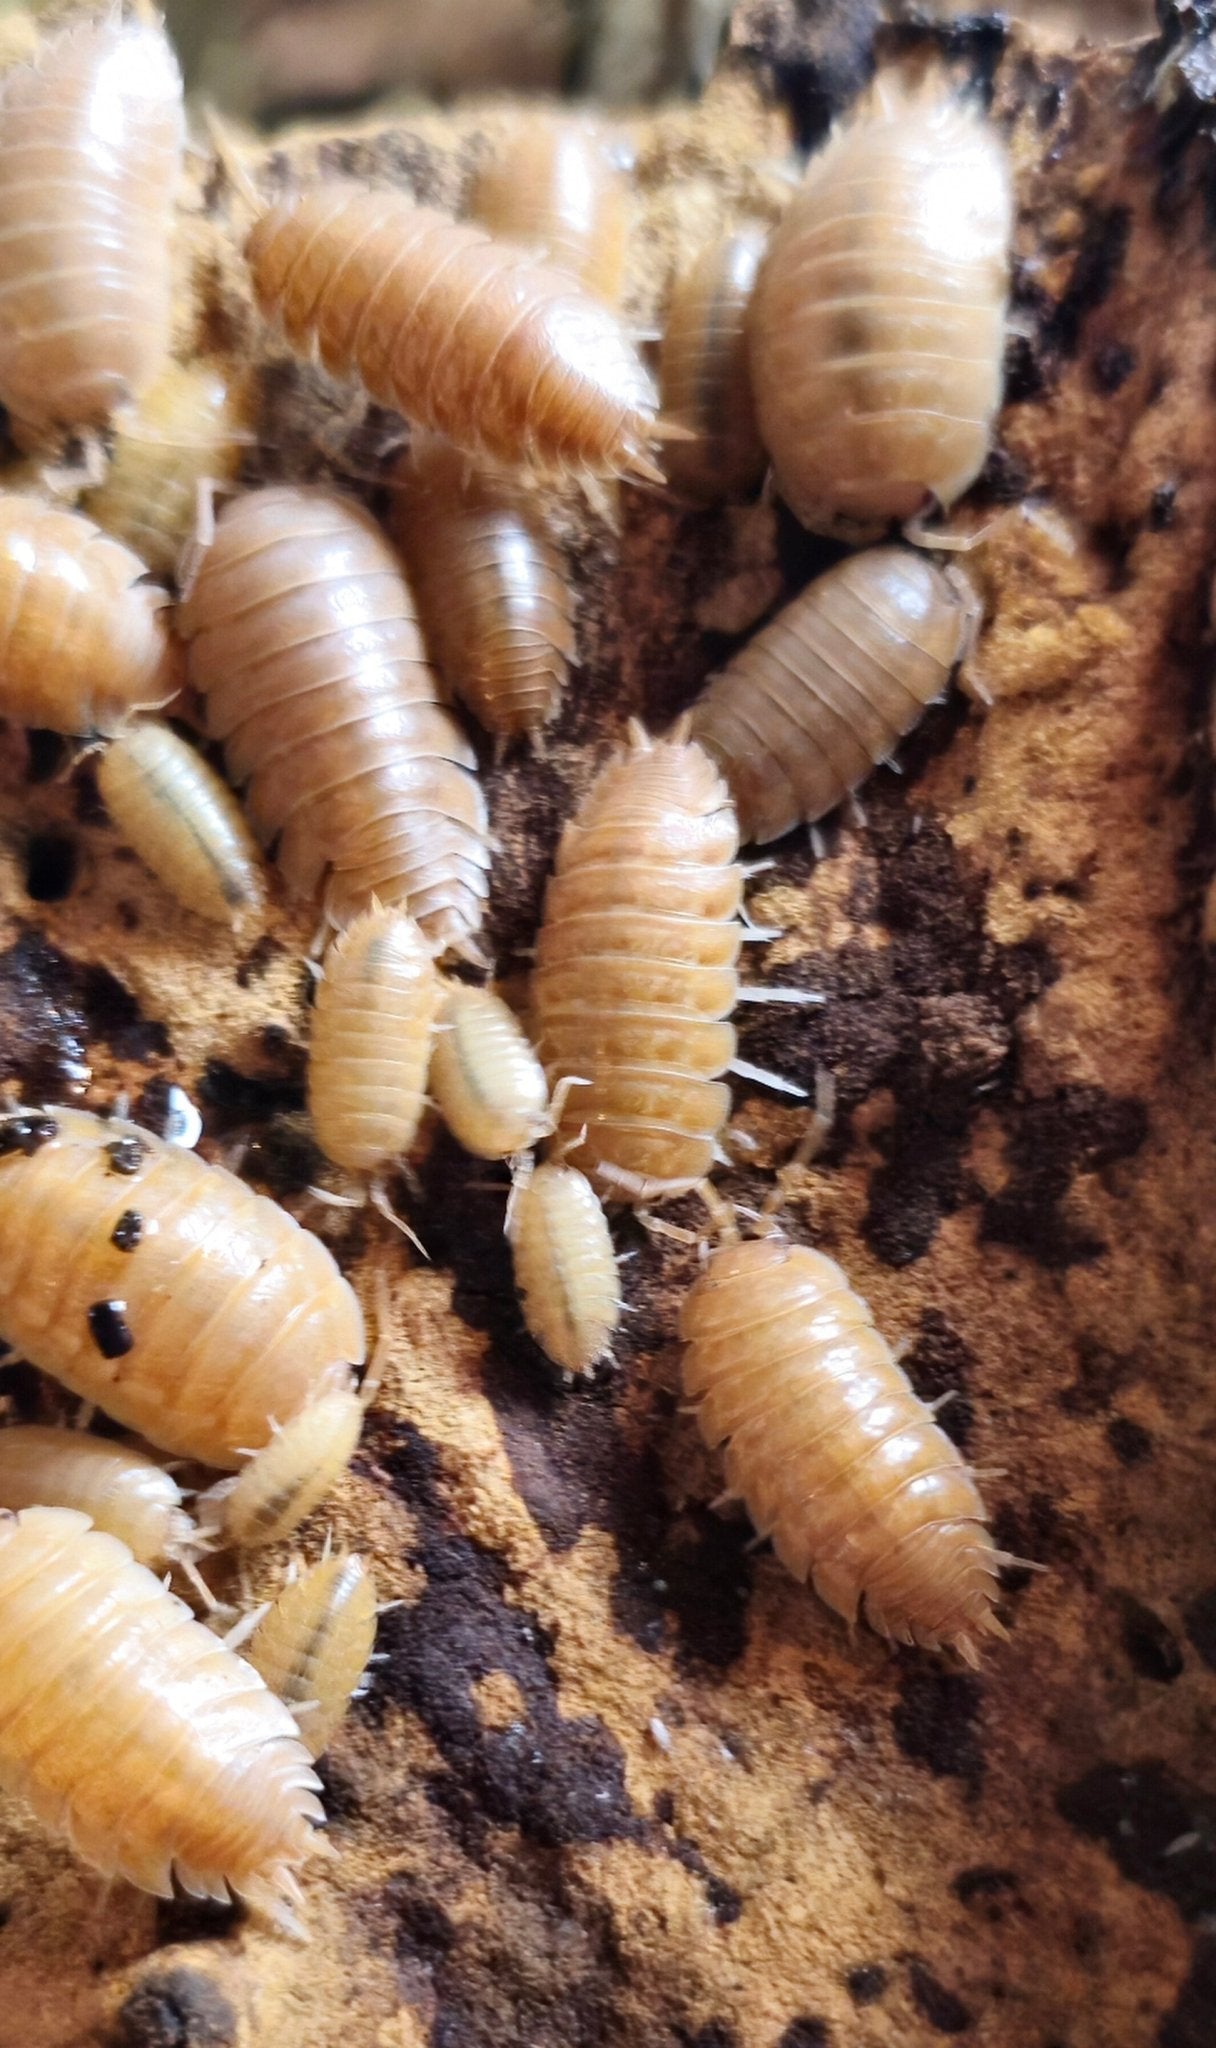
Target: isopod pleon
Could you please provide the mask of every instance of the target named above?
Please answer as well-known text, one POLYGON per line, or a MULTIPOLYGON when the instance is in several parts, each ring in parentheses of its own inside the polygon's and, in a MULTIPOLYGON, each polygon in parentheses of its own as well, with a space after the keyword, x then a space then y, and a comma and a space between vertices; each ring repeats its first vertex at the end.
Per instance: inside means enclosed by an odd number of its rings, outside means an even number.
POLYGON ((22 1110, 0 1118, 0 1332, 25 1358, 162 1450, 231 1471, 322 1395, 352 1390, 352 1370, 366 1355, 363 1318, 356 1298, 324 1245, 275 1203, 255 1193, 228 1171, 134 1126, 72 1109, 22 1110))
POLYGON ((673 286, 662 338, 660 357, 660 391, 664 419, 691 432, 692 440, 674 442, 666 456, 668 480, 676 490, 701 500, 745 499, 758 489, 768 464, 756 419, 747 349, 746 316, 769 231, 753 224, 711 241, 673 286))
POLYGON ((979 602, 959 576, 943 570, 924 554, 897 547, 879 547, 848 557, 813 582, 743 647, 709 685, 691 710, 693 735, 717 760, 732 790, 744 839, 764 843, 831 810, 870 773, 946 689, 953 670, 971 645, 979 602))
POLYGON ((745 1503, 759 1535, 770 1537, 779 1560, 852 1625, 863 1602, 869 1625, 878 1633, 927 1648, 950 1647, 974 1664, 983 1634, 1004 1635, 992 1607, 1000 1562, 973 1478, 873 1326, 870 1310, 832 1259, 770 1236, 719 1247, 686 1296, 680 1315, 684 1387, 709 1447, 723 1447, 728 1488, 745 1503))
POLYGON ((233 794, 197 750, 160 721, 141 720, 130 722, 102 753, 97 769, 98 789, 117 832, 178 901, 204 918, 230 925, 261 912, 265 902, 265 880, 260 853, 233 794))
POLYGON ((428 1068, 443 991, 430 948, 412 919, 401 911, 376 905, 356 919, 328 948, 316 994, 309 1049, 308 1105, 318 1144, 329 1159, 352 1174, 375 1180, 411 1150, 424 1107, 428 1068))
POLYGON ((85 497, 85 509, 100 526, 130 547, 155 575, 176 575, 184 547, 196 534, 201 487, 234 481, 248 441, 248 394, 245 381, 205 362, 187 365, 171 362, 117 432, 113 454, 103 482, 85 497))
POLYGON ((368 1664, 375 1640, 377 1601, 374 1580, 360 1557, 351 1553, 335 1553, 306 1570, 283 1590, 252 1636, 246 1654, 269 1688, 297 1717, 301 1739, 314 1759, 330 1746, 368 1664))
POLYGON ((862 104, 812 160, 761 267, 749 314, 749 346, 758 419, 782 495, 800 520, 813 530, 857 539, 876 536, 892 521, 908 521, 935 502, 947 508, 971 485, 986 459, 1002 385, 1012 207, 1005 143, 977 105, 961 98, 938 72, 916 85, 884 72, 862 104))
POLYGON ((152 1565, 188 1555, 197 1532, 182 1504, 183 1496, 173 1476, 137 1447, 72 1429, 17 1424, 0 1430, 0 1509, 14 1510, 37 1506, 72 1508, 87 1515, 95 1526, 125 1543, 139 1563, 152 1565))
POLYGON ((496 237, 527 246, 552 265, 567 272, 599 300, 612 307, 619 305, 624 288, 630 226, 629 190, 603 138, 590 123, 573 120, 531 118, 516 128, 474 180, 469 210, 496 237))
POLYGON ((728 1019, 736 1001, 742 884, 735 813, 716 766, 699 746, 680 738, 654 743, 635 724, 629 748, 603 768, 562 836, 545 902, 532 988, 540 1051, 551 1087, 576 1077, 588 1084, 571 1090, 561 1116, 557 1140, 608 1197, 639 1203, 685 1191, 706 1175, 730 1107, 730 1089, 720 1078, 735 1057, 735 1036, 728 1019))
POLYGON ((468 458, 439 436, 415 434, 395 480, 392 530, 405 559, 429 651, 449 688, 503 747, 516 736, 535 737, 558 710, 575 644, 573 598, 558 548, 547 533, 537 494, 500 473, 475 469, 468 458))
POLYGON ((146 565, 81 514, 41 505, 20 494, 0 498, 0 715, 18 723, 81 736, 117 732, 132 712, 169 702, 179 687, 179 653, 167 629, 167 595, 146 583, 146 565))
POLYGON ((527 1330, 548 1358, 565 1372, 586 1377, 608 1350, 622 1312, 619 1276, 607 1221, 600 1202, 586 1177, 577 1168, 551 1161, 519 1173, 512 1191, 508 1228, 517 1286, 527 1330))
POLYGON ((225 1547, 247 1549, 285 1539, 325 1500, 345 1471, 359 1441, 365 1409, 363 1399, 347 1388, 324 1393, 283 1426, 275 1426, 269 1442, 235 1476, 217 1482, 199 1496, 197 1507, 200 1528, 225 1547))
POLYGON ((550 1128, 545 1072, 513 1012, 493 990, 451 982, 447 987, 431 1057, 430 1084, 441 1116, 460 1144, 476 1157, 502 1160, 530 1149, 550 1128))
POLYGON ((633 475, 663 481, 645 450, 656 431, 653 385, 619 319, 562 271, 394 192, 372 192, 334 182, 272 207, 257 221, 248 238, 247 254, 261 311, 281 323, 291 347, 303 354, 316 348, 326 369, 340 378, 356 374, 372 398, 445 435, 470 454, 556 477, 633 475))
POLYGON ((208 730, 223 742, 229 777, 245 790, 249 819, 295 891, 313 897, 325 883, 326 916, 340 927, 378 900, 407 910, 435 947, 468 948, 482 914, 489 860, 486 813, 471 748, 438 695, 399 560, 368 512, 352 501, 328 491, 277 486, 236 498, 224 508, 181 613, 192 681, 204 696, 208 730))
POLYGON ((33 63, 15 67, 0 79, 0 399, 24 429, 101 427, 155 378, 166 356, 171 322, 170 238, 184 137, 181 76, 161 24, 112 9, 49 38, 33 63))
POLYGON ((172 1897, 175 1882, 193 1896, 227 1901, 233 1893, 288 1928, 297 1928, 290 1907, 301 1899, 295 1873, 321 1846, 319 1784, 291 1714, 250 1665, 227 1648, 115 1537, 91 1528, 87 1515, 56 1507, 35 1507, 0 1518, 0 1785, 28 1803, 41 1823, 65 1835, 76 1854, 107 1877, 117 1876, 161 1897, 172 1897))

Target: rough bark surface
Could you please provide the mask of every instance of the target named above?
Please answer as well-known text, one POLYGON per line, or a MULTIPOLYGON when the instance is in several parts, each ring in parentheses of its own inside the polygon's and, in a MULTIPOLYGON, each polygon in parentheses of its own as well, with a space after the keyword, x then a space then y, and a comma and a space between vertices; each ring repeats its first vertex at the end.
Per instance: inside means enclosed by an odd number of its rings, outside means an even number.
MULTIPOLYGON (((1013 150, 1020 213, 1008 397, 973 521, 1029 501, 972 559, 990 615, 974 665, 993 703, 952 696, 816 857, 792 840, 752 889, 753 914, 785 935, 748 951, 755 977, 825 991, 821 1009, 745 1011, 744 1053, 806 1082, 826 1064, 840 1094, 833 1144, 799 1183, 789 1227, 842 1260, 926 1396, 958 1390, 942 1419, 981 1468, 1000 1538, 1050 1571, 1008 1576, 1002 1606, 1012 1635, 975 1676, 844 1629, 708 1503, 719 1481, 678 1401, 674 1318, 696 1254, 621 1224, 629 1313, 615 1368, 590 1389, 558 1390, 520 1330, 501 1233, 503 1189, 438 1133, 420 1158, 421 1200, 402 1195, 434 1262, 408 1270, 373 1218, 318 1219, 361 1287, 386 1263, 398 1288, 388 1382, 329 1523, 372 1557, 385 1598, 384 1665, 324 1765, 339 1861, 310 1884, 311 1945, 302 1950, 241 1919, 100 1888, 10 1804, 0 1810, 0 2045, 14 2048, 928 2048, 950 2034, 995 2048, 1202 2048, 1216 2033, 1216 1579, 1211 1478, 1216 1107, 1197 918, 1211 847, 1206 592, 1216 540, 1216 170, 1207 97, 1214 76, 1190 11, 1148 48, 1062 55, 986 20, 941 31, 948 57, 986 88, 1013 150)), ((209 1151, 248 1139, 243 1170, 297 1207, 315 1167, 301 1113, 309 914, 277 907, 263 936, 238 948, 175 909, 117 846, 82 778, 56 780, 59 749, 9 735, 0 794, 0 1081, 32 1098, 109 1102, 123 1088, 152 1122, 176 1082, 202 1105, 209 1151)), ((500 851, 490 936, 503 972, 521 973, 558 827, 630 712, 662 724, 754 620, 832 556, 772 510, 702 514, 630 492, 618 536, 575 509, 565 526, 585 657, 547 757, 486 771, 500 851)), ((751 0, 706 103, 638 124, 635 312, 650 326, 667 277, 723 209, 775 203, 757 167, 818 136, 866 76, 875 26, 857 0, 751 0)), ((341 168, 454 205, 502 108, 282 143, 272 159, 282 178, 341 168)), ((266 359, 258 462, 266 473, 316 468, 351 422, 340 398, 258 340, 266 359)), ((238 351, 256 339, 221 194, 184 225, 183 326, 238 351)), ((757 1148, 724 1189, 752 1201, 801 1129, 803 1110, 740 1086, 735 1125, 757 1148)), ((62 1410, 24 1366, 5 1364, 1 1384, 14 1414, 62 1410)), ((367 466, 385 422, 356 429, 367 466)))

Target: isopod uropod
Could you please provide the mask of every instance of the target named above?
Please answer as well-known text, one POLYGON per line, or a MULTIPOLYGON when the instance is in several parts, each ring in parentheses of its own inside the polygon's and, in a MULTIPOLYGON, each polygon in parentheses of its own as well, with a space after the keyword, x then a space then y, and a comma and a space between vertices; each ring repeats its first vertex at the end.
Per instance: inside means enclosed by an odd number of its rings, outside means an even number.
POLYGON ((283 1590, 252 1636, 246 1654, 271 1691, 297 1716, 301 1739, 314 1759, 326 1750, 342 1721, 371 1655, 375 1637, 377 1607, 375 1582, 361 1558, 351 1553, 334 1553, 306 1570, 283 1590))
POLYGON ((265 880, 260 854, 235 797, 196 749, 161 722, 140 719, 127 726, 102 753, 97 770, 98 789, 117 832, 181 903, 207 919, 230 925, 261 911, 265 902, 265 880))
POLYGON ((621 1304, 619 1277, 608 1225, 600 1202, 585 1175, 569 1165, 550 1161, 518 1175, 512 1193, 507 1226, 521 1305, 528 1330, 547 1357, 568 1373, 585 1376, 608 1350, 620 1318, 621 1304))
POLYGON ((805 526, 849 538, 874 537, 891 521, 908 521, 934 501, 947 508, 970 486, 983 465, 1001 396, 1012 206, 1005 144, 977 105, 962 99, 940 75, 931 71, 919 86, 887 73, 812 161, 762 264, 749 315, 749 346, 759 424, 783 496, 805 526))
POLYGON ((573 1089, 563 1108, 557 1141, 608 1197, 640 1203, 685 1191, 705 1176, 730 1107, 730 1089, 720 1078, 735 1057, 735 1035, 728 1019, 736 1001, 742 884, 735 813, 718 770, 701 748, 680 735, 654 743, 634 724, 629 748, 602 769, 560 841, 538 941, 533 987, 539 1050, 551 1087, 577 1076, 588 1084, 573 1089))
POLYGON ((431 1057, 430 1082, 440 1114, 459 1143, 477 1158, 504 1159, 528 1150, 551 1128, 545 1074, 516 1017, 505 1002, 491 990, 449 982, 431 1057))
POLYGON ((49 38, 32 64, 16 66, 0 80, 0 399, 24 428, 100 427, 143 390, 159 371, 167 353, 171 316, 170 237, 184 135, 181 76, 160 23, 129 18, 112 9, 49 38))
POLYGON ((408 1153, 416 1135, 425 1102, 426 1082, 442 989, 430 949, 412 919, 400 911, 375 904, 338 936, 328 949, 316 995, 309 1046, 308 1105, 318 1143, 328 1158, 349 1172, 374 1179, 408 1153))
POLYGON ((469 210, 495 236, 527 246, 555 267, 566 270, 598 299, 610 306, 619 305, 624 288, 630 225, 629 187, 612 161, 606 138, 585 121, 531 118, 514 131, 474 179, 469 210))
POLYGON ((137 1447, 72 1429, 34 1425, 16 1425, 0 1430, 0 1508, 13 1510, 37 1506, 72 1508, 88 1515, 96 1527, 124 1541, 138 1562, 150 1565, 187 1556, 198 1532, 182 1504, 184 1498, 173 1476, 137 1447))
POLYGON ((200 488, 235 480, 248 437, 246 380, 208 362, 184 365, 172 361, 144 396, 137 409, 121 422, 105 479, 85 499, 85 509, 100 526, 133 549, 154 574, 176 575, 184 548, 197 532, 200 488))
POLYGON ((375 899, 408 910, 434 945, 470 949, 487 890, 487 818, 472 751, 439 693, 425 656, 408 587, 391 545, 362 506, 325 490, 275 486, 238 497, 224 507, 181 613, 192 680, 204 696, 208 730, 223 742, 229 777, 242 788, 255 833, 269 844, 291 888, 313 896, 326 878, 325 905, 330 921, 342 927, 375 899))
POLYGON ((41 1823, 65 1833, 75 1853, 106 1876, 119 1876, 161 1897, 172 1897, 174 1881, 193 1896, 227 1901, 233 1892, 289 1929, 297 1926, 290 1908, 301 1897, 294 1872, 321 1848, 319 1784, 290 1712, 251 1666, 230 1651, 114 1537, 91 1528, 87 1515, 60 1508, 38 1507, 0 1516, 0 1631, 6 1648, 0 1669, 0 1784, 29 1803, 41 1823))
POLYGON ((1005 1634, 993 1611, 996 1575, 1004 1558, 991 1541, 975 1482, 956 1449, 915 1394, 839 1265, 817 1252, 772 1236, 720 1246, 686 1296, 680 1314, 684 1391, 696 1405, 700 1430, 711 1449, 724 1445, 727 1483, 788 1569, 852 1624, 863 1601, 869 1625, 880 1634, 928 1648, 951 1647, 973 1664, 983 1634, 1005 1634))
POLYGON ((802 821, 815 821, 832 809, 883 759, 948 685, 953 669, 969 648, 977 621, 979 601, 957 573, 944 571, 922 553, 899 547, 877 547, 846 558, 809 585, 732 658, 691 709, 693 735, 717 760, 732 790, 744 839, 767 843, 802 821))
POLYGON ((694 440, 674 443, 666 455, 668 480, 675 489, 702 500, 747 498, 761 485, 767 462, 756 419, 747 350, 746 313, 768 237, 768 230, 752 224, 713 240, 674 284, 664 326, 660 356, 660 391, 664 419, 691 431, 694 440))
POLYGON ((441 436, 415 434, 395 478, 392 524, 408 570, 428 648, 446 684, 503 748, 516 735, 535 737, 558 710, 574 648, 573 597, 558 548, 547 533, 537 494, 502 474, 478 468, 441 436))

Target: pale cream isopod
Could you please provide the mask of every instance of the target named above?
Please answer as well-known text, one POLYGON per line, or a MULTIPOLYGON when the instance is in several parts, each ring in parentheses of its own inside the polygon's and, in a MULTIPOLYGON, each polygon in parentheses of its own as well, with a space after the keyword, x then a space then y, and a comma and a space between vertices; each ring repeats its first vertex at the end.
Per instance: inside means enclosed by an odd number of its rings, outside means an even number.
POLYGON ((474 177, 469 210, 495 237, 527 246, 554 267, 567 271, 603 304, 618 306, 624 289, 630 230, 629 186, 614 163, 607 138, 586 120, 544 118, 531 113, 508 137, 474 177))
POLYGON ((476 1157, 501 1160, 528 1150, 551 1129, 545 1073, 515 1014, 493 990, 448 982, 431 1056, 430 1083, 441 1116, 461 1145, 476 1157))
POLYGON ((183 1505, 183 1495, 173 1476, 137 1447, 75 1429, 34 1425, 16 1425, 0 1430, 0 1508, 14 1510, 37 1506, 72 1508, 88 1515, 95 1526, 125 1543, 139 1563, 151 1565, 188 1557, 198 1532, 183 1505))
POLYGON ((201 493, 209 486, 234 482, 251 437, 249 377, 203 361, 191 364, 170 362, 134 412, 120 422, 106 476, 84 499, 85 509, 98 525, 131 548, 154 574, 176 576, 185 546, 197 536, 201 493))
POLYGON ((344 1551, 327 1556, 294 1579, 277 1598, 254 1632, 245 1654, 273 1693, 287 1705, 298 1721, 301 1739, 314 1759, 327 1750, 363 1677, 374 1645, 377 1609, 376 1588, 371 1574, 359 1556, 344 1551))
POLYGON ((756 419, 747 348, 746 317, 769 232, 755 223, 713 239, 675 280, 665 320, 660 351, 660 392, 664 419, 694 436, 688 442, 675 441, 666 454, 668 481, 678 492, 707 501, 748 498, 760 487, 768 463, 756 419))
POLYGON ((207 919, 232 926, 263 911, 267 894, 262 858, 235 797, 197 749, 161 722, 140 719, 127 725, 102 753, 97 769, 97 787, 116 831, 181 904, 207 919))
POLYGON ((321 1395, 283 1426, 274 1425, 269 1442, 234 1476, 215 1483, 198 1498, 199 1526, 220 1545, 244 1549, 279 1541, 289 1536, 330 1493, 350 1462, 360 1438, 366 1403, 364 1396, 341 1388, 321 1395))
POLYGON ((548 1358, 566 1372, 585 1377, 608 1351, 622 1312, 619 1275, 607 1220, 600 1202, 585 1175, 567 1164, 550 1162, 519 1173, 512 1190, 507 1227, 522 1310, 528 1331, 548 1358))
POLYGON ((443 992, 430 947, 411 918, 400 911, 375 904, 344 931, 328 947, 316 993, 309 1048, 308 1105, 318 1143, 329 1159, 349 1172, 374 1181, 408 1153, 414 1141, 425 1104, 427 1074, 443 992))

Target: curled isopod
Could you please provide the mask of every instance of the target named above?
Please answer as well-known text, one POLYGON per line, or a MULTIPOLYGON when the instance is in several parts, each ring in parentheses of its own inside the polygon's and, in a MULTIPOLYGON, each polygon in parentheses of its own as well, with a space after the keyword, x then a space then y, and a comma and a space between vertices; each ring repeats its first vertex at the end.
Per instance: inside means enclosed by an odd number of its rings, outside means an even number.
POLYGON ((316 994, 309 1049, 308 1104, 317 1141, 328 1158, 351 1173, 374 1179, 409 1152, 425 1105, 425 1089, 442 989, 430 949, 413 920, 400 911, 376 905, 361 915, 328 948, 316 994))
POLYGON ((584 120, 530 118, 515 129, 474 180, 469 209, 493 235, 529 247, 555 267, 566 271, 609 307, 619 305, 623 293, 630 231, 629 188, 613 160, 605 137, 584 120))
POLYGON ((755 224, 713 239, 674 284, 665 322, 660 353, 660 391, 664 419, 689 431, 694 439, 675 442, 666 455, 668 480, 675 489, 692 497, 707 500, 747 498, 758 489, 768 465, 756 418, 747 350, 746 316, 769 231, 755 224))
POLYGON ((951 1647, 973 1664, 983 1634, 1005 1634, 992 1609, 1001 1555, 992 1542, 974 1479, 873 1326, 871 1312, 836 1263, 816 1252, 773 1236, 719 1247, 685 1298, 680 1314, 684 1386, 709 1447, 723 1446, 729 1491, 743 1500, 759 1534, 770 1538, 781 1562, 851 1624, 863 1600, 867 1622, 877 1633, 928 1648, 951 1647))
POLYGON ((394 535, 403 553, 429 649, 447 685, 502 747, 520 734, 534 738, 558 710, 575 646, 573 597, 558 548, 548 534, 537 494, 498 472, 474 468, 467 457, 439 436, 415 434, 395 478, 392 519, 394 535))
POLYGON ((348 1552, 332 1554, 309 1568, 284 1589, 252 1635, 246 1654, 269 1688, 297 1716, 301 1739, 314 1759, 328 1749, 364 1673, 374 1645, 377 1609, 376 1588, 371 1574, 359 1556, 348 1552))
POLYGON ((131 722, 103 752, 97 767, 98 789, 116 830, 179 902, 205 918, 231 926, 264 910, 265 880, 260 854, 235 797, 197 750, 160 721, 140 720, 131 722))
POLYGON ((619 1276, 607 1220, 592 1186, 580 1171, 562 1163, 548 1162, 519 1174, 512 1192, 508 1228, 517 1286, 527 1329, 546 1356, 565 1372, 585 1377, 608 1351, 620 1318, 621 1302, 619 1276))
POLYGON ((0 1118, 0 1333, 24 1357, 161 1449, 230 1471, 325 1394, 352 1391, 352 1366, 363 1362, 366 1343, 360 1306, 325 1246, 283 1210, 219 1166, 133 1126, 74 1109, 16 1111, 0 1118))
POLYGON ((558 1143, 608 1197, 640 1203, 685 1191, 706 1175, 730 1107, 730 1089, 720 1078, 735 1057, 735 1036, 728 1019, 736 1001, 742 882, 735 815, 726 787, 707 753, 685 739, 653 742, 634 725, 629 748, 603 768, 562 836, 546 897, 532 988, 539 1048, 551 1088, 576 1077, 588 1084, 571 1089, 560 1118, 558 1143))
POLYGON ((323 490, 280 487, 239 496, 224 508, 181 613, 192 681, 204 696, 208 730, 223 742, 229 777, 244 790, 250 820, 295 892, 315 896, 324 881, 326 915, 340 927, 378 900, 409 911, 434 946, 470 949, 487 890, 487 818, 471 749, 451 713, 440 702, 435 675, 426 660, 409 590, 396 555, 370 515, 353 501, 323 490))
POLYGON ((352 1391, 340 1389, 322 1394, 282 1427, 275 1426, 269 1442, 237 1475, 217 1482, 198 1498, 197 1508, 200 1527, 224 1546, 245 1549, 280 1541, 292 1533, 332 1490, 348 1465, 360 1438, 365 1402, 352 1391))
POLYGON ((145 583, 145 564, 80 513, 41 505, 20 494, 0 498, 0 717, 76 736, 117 732, 133 711, 155 707, 170 700, 179 686, 179 653, 167 630, 167 595, 145 583))
POLYGON ((186 1556, 198 1532, 182 1504, 183 1495, 172 1475, 136 1446, 71 1429, 19 1424, 0 1430, 0 1509, 16 1510, 36 1506, 72 1508, 87 1515, 96 1527, 124 1542, 139 1562, 150 1565, 186 1556))
POLYGON ((468 224, 455 222, 397 192, 371 192, 333 182, 273 207, 259 218, 247 241, 247 254, 261 311, 281 322, 291 347, 304 354, 315 346, 326 369, 337 376, 357 375, 372 398, 439 432, 471 454, 547 476, 637 476, 663 481, 644 449, 656 435, 653 385, 618 317, 565 274, 468 224))
POLYGON ((170 363, 131 415, 122 421, 104 480, 84 501, 89 515, 108 532, 129 546, 156 575, 176 575, 184 548, 197 532, 201 490, 235 480, 249 437, 247 380, 206 362, 192 364, 170 363))
POLYGON ((175 1882, 193 1896, 228 1901, 232 1893, 298 1932, 291 1906, 301 1898, 295 1872, 324 1845, 314 1830, 325 1819, 311 1762, 290 1712, 251 1666, 223 1645, 117 1538, 92 1528, 86 1515, 57 1507, 35 1507, 0 1518, 0 1784, 27 1801, 42 1824, 65 1834, 76 1854, 107 1877, 118 1876, 161 1897, 172 1897, 175 1882))
POLYGON ((32 64, 14 67, 0 81, 0 399, 21 425, 39 432, 53 428, 102 426, 155 378, 166 356, 171 322, 170 238, 184 137, 181 76, 161 24, 109 9, 92 21, 83 21, 48 39, 32 64))
POLYGON ((492 990, 451 982, 447 987, 431 1058, 430 1083, 441 1116, 461 1145, 476 1157, 501 1160, 528 1150, 551 1128, 545 1075, 536 1054, 509 1006, 492 990))
POLYGON ((917 85, 889 72, 879 76, 866 99, 810 162, 803 182, 773 237, 750 304, 749 347, 759 424, 782 494, 799 519, 812 530, 865 539, 936 504, 948 507, 971 485, 985 461, 1002 386, 1012 207, 1005 143, 980 109, 933 70, 917 85))
POLYGON ((811 584, 743 647, 710 683, 691 711, 693 735, 717 760, 732 790, 744 839, 764 843, 804 821, 814 821, 833 809, 894 747, 945 689, 974 637, 979 608, 976 596, 957 573, 942 571, 928 556, 900 547, 879 547, 848 557, 811 584))

